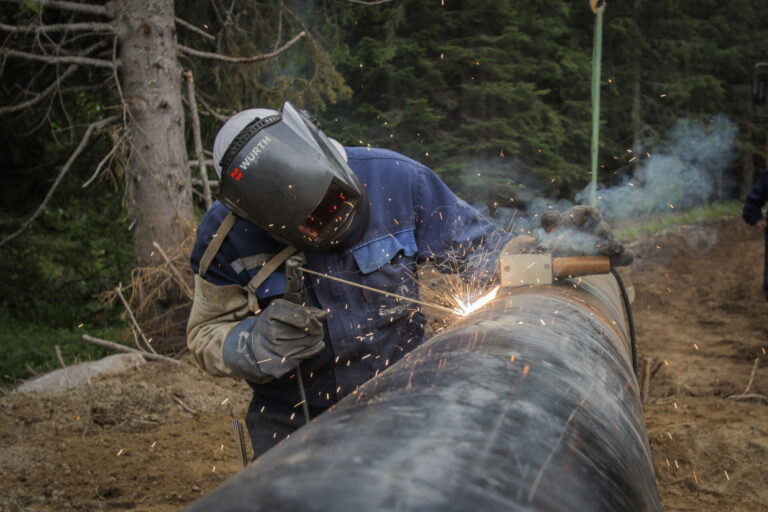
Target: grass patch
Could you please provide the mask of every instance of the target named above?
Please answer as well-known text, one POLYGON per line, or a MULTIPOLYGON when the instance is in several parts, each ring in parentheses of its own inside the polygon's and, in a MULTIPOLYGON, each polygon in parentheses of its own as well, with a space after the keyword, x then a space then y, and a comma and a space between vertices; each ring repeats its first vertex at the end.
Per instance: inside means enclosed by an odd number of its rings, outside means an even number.
POLYGON ((79 361, 95 360, 115 352, 92 345, 82 340, 81 336, 87 333, 93 336, 119 342, 125 333, 125 327, 106 327, 96 328, 84 325, 79 328, 61 328, 41 326, 26 322, 21 322, 0 311, 0 345, 3 356, 0 360, 0 386, 6 389, 35 375, 28 368, 40 374, 59 368, 60 364, 56 358, 54 346, 59 345, 64 362, 69 365, 79 361))
POLYGON ((622 222, 613 230, 616 238, 622 241, 632 241, 661 231, 671 226, 689 224, 704 220, 740 216, 743 206, 743 202, 735 201, 718 203, 697 207, 688 211, 660 216, 650 216, 638 221, 622 222))

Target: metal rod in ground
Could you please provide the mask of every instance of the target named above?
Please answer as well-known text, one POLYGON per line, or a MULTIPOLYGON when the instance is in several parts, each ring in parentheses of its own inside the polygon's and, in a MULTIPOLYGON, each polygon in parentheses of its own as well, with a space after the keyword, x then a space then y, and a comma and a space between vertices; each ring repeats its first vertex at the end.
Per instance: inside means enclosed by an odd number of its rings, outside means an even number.
POLYGON ((297 381, 300 394, 301 402, 306 424, 309 423, 311 419, 310 414, 308 407, 307 399, 301 371, 300 365, 297 365, 296 369, 297 381))
POLYGON ((447 307, 435 304, 429 303, 416 299, 388 292, 361 284, 339 278, 326 274, 300 267, 300 270, 307 273, 332 280, 345 284, 353 286, 376 293, 428 307, 455 315, 460 314, 457 310, 447 307))
POLYGON ((238 458, 241 465, 241 469, 246 467, 248 463, 246 450, 244 438, 244 433, 242 425, 239 420, 235 419, 233 422, 233 429, 235 440, 238 458))

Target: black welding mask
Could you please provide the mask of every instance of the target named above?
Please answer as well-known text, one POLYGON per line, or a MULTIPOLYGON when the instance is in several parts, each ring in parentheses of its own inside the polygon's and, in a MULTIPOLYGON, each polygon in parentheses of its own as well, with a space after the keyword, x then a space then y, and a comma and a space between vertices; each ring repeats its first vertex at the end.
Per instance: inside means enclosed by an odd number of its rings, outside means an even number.
MULTIPOLYGON (((346 157, 340 145, 332 143, 316 125, 287 101, 280 112, 275 112, 271 115, 257 115, 271 112, 261 109, 252 110, 258 114, 251 117, 242 129, 232 138, 218 163, 220 171, 220 201, 237 215, 249 220, 277 240, 302 250, 323 250, 346 247, 354 244, 361 238, 367 228, 369 217, 369 204, 364 188, 346 161, 346 157)), ((228 131, 226 124, 218 134, 213 157, 217 158, 216 144, 222 146, 219 138, 228 131)))

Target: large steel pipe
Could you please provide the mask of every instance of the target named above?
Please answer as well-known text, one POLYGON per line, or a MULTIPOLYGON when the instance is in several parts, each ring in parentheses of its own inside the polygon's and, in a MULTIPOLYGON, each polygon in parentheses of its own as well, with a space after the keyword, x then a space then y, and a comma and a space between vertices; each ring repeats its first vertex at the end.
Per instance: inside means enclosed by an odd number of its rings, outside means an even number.
POLYGON ((284 441, 192 506, 188 511, 334 511, 391 510, 438 511, 494 510, 505 511, 650 511, 661 510, 631 361, 624 311, 612 276, 588 277, 580 285, 513 289, 446 332, 439 334, 284 441))

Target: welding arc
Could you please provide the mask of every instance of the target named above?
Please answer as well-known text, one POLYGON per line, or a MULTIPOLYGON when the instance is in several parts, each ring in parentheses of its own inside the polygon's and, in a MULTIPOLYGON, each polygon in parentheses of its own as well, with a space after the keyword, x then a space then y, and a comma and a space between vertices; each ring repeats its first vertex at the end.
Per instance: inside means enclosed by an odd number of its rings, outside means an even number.
POLYGON ((443 306, 426 302, 416 299, 388 292, 364 285, 332 276, 327 274, 310 270, 303 267, 299 267, 300 270, 307 273, 356 287, 376 293, 395 298, 401 300, 411 302, 455 315, 459 315, 461 313, 456 310, 443 306))

